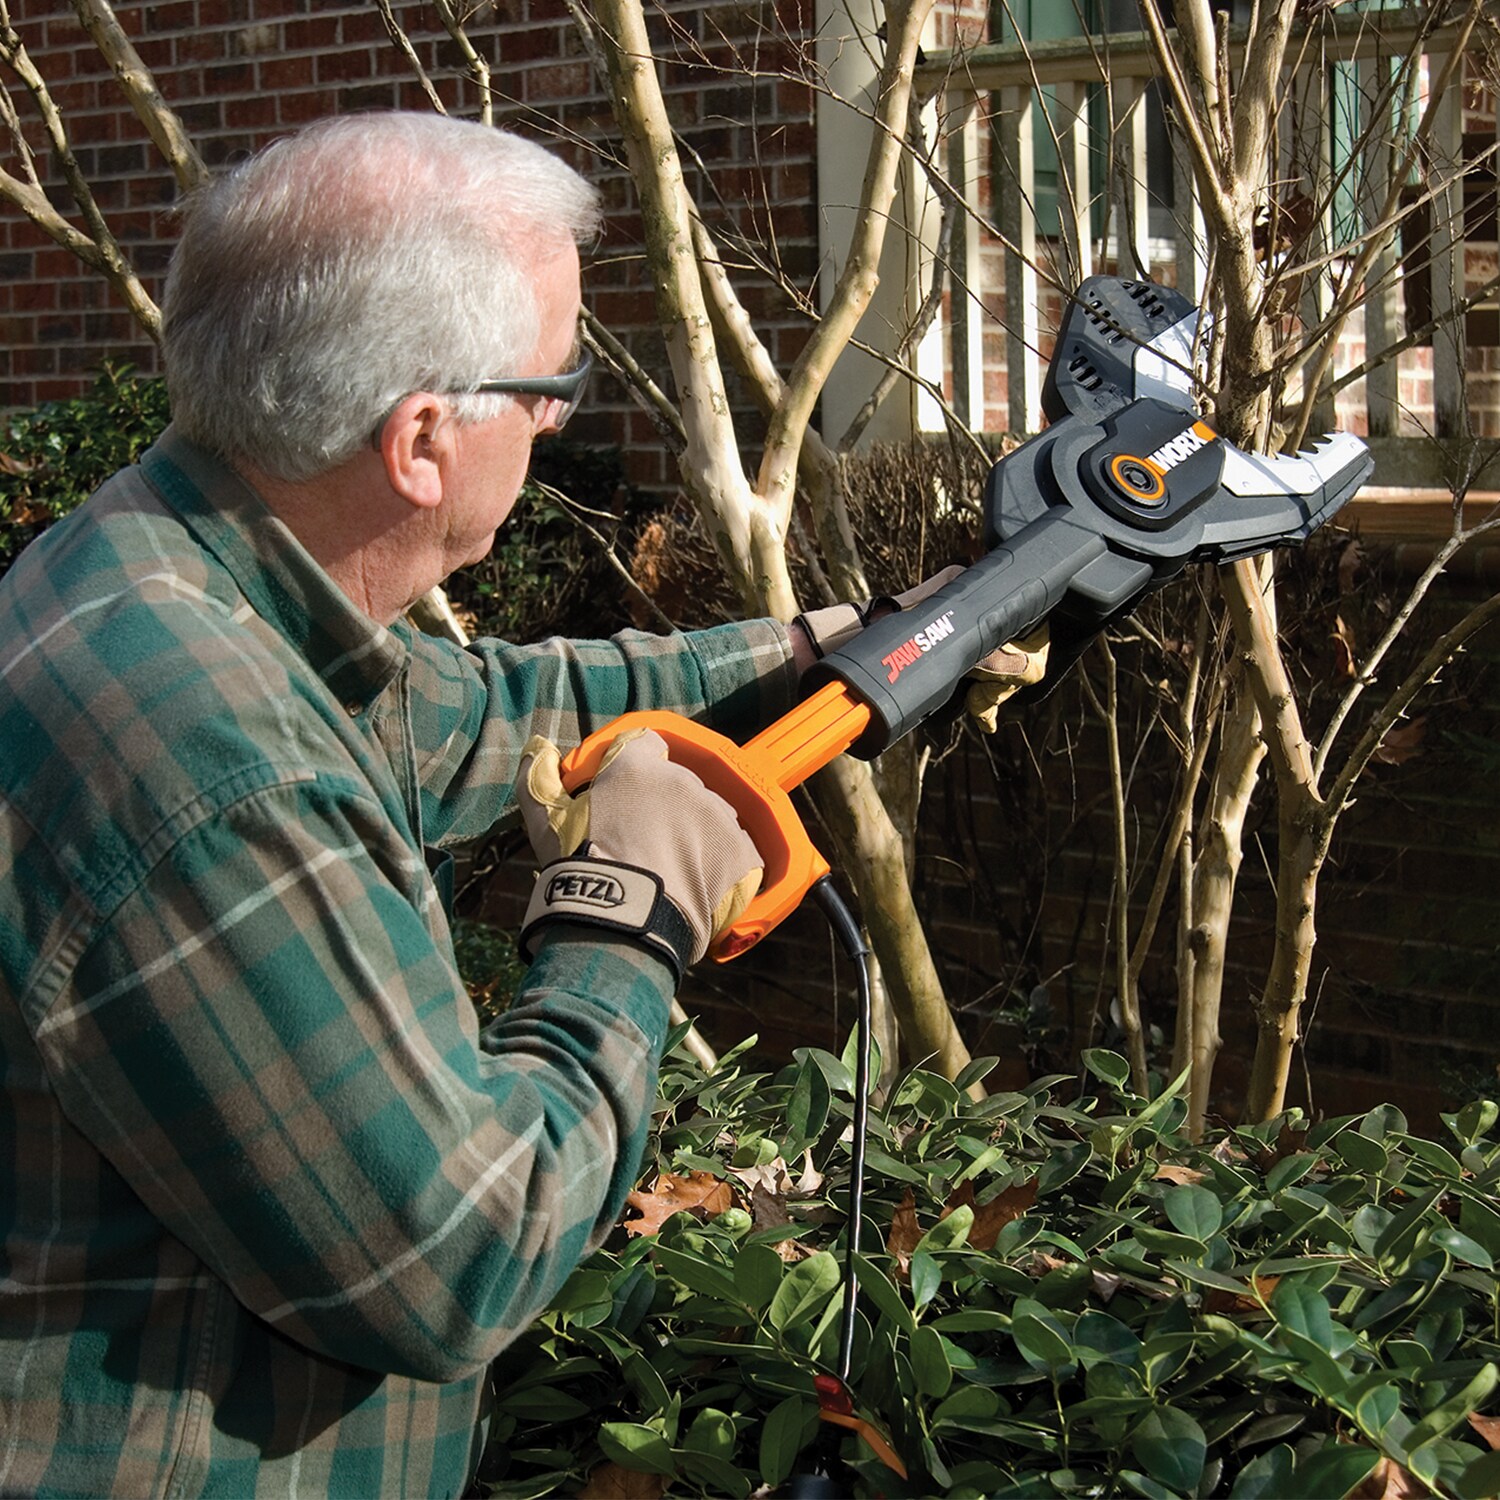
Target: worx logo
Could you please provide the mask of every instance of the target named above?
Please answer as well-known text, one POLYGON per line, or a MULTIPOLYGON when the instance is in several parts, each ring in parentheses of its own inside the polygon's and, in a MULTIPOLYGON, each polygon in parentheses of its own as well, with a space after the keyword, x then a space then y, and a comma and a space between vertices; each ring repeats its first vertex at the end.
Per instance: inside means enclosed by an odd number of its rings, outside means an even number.
POLYGON ((882 658, 882 664, 888 668, 888 682, 894 683, 905 668, 917 660, 934 646, 952 635, 955 629, 952 611, 948 611, 935 619, 888 655, 882 658))
POLYGON ((1216 439, 1217 435, 1202 422, 1195 422, 1192 426, 1164 444, 1152 453, 1146 461, 1160 473, 1167 473, 1188 457, 1216 439))
POLYGON ((552 876, 546 890, 545 898, 548 904, 564 900, 611 908, 624 904, 626 898, 623 886, 616 878, 603 875, 590 875, 575 871, 564 871, 552 876))

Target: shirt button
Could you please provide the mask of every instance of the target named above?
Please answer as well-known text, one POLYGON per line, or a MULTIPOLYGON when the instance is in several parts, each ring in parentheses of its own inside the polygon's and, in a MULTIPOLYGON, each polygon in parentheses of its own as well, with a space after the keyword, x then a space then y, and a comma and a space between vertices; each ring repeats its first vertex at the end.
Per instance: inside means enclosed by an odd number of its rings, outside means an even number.
POLYGON ((364 705, 358 701, 351 700, 344 705, 347 713, 351 718, 359 716, 363 711, 364 705))

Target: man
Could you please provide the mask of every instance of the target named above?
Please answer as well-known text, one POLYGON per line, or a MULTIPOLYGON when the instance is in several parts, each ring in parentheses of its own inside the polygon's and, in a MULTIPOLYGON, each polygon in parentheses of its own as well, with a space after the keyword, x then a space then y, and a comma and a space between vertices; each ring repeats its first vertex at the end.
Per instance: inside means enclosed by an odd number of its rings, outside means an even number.
POLYGON ((727 806, 647 738, 626 744, 584 804, 560 792, 554 750, 634 707, 676 708, 741 736, 790 706, 811 640, 768 620, 676 637, 458 649, 411 632, 402 612, 451 571, 486 554, 516 499, 534 437, 562 425, 580 389, 578 249, 598 228, 594 192, 553 157, 517 138, 433 116, 394 115, 330 121, 275 145, 189 201, 165 297, 165 357, 175 425, 148 454, 40 540, 0 583, 0 1102, 10 1149, 0 1193, 0 1493, 457 1495, 476 1461, 484 1368, 613 1225, 640 1159, 674 984, 755 887, 757 855, 727 806), (565 900, 536 902, 526 935, 535 962, 513 1009, 482 1040, 454 965, 446 908, 448 847, 489 829, 516 793, 539 851, 610 861, 640 899, 608 929, 565 900))

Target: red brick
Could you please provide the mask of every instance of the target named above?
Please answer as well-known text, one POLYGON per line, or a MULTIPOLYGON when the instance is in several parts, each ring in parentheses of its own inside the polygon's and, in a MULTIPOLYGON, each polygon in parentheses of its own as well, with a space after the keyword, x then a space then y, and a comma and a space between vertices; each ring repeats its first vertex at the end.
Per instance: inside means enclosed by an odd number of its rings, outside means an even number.
POLYGON ((314 63, 312 58, 304 56, 284 56, 261 59, 256 63, 257 88, 263 91, 276 92, 307 88, 314 83, 314 63))
POLYGON ((275 124, 277 117, 277 101, 272 94, 256 94, 242 99, 229 99, 224 101, 224 118, 226 126, 233 129, 266 129, 275 124))
POLYGON ((327 90, 309 90, 302 92, 281 94, 278 98, 278 112, 280 123, 288 125, 301 125, 335 112, 335 97, 327 90))
POLYGON ((392 47, 390 39, 376 6, 371 4, 353 13, 340 17, 339 38, 344 45, 357 43, 382 45, 392 47))
POLYGON ((287 21, 284 26, 282 46, 291 51, 304 50, 327 51, 340 47, 341 19, 330 14, 287 21))
POLYGON ((170 0, 170 3, 154 4, 146 8, 144 31, 158 35, 174 31, 190 31, 200 23, 192 0, 170 0))
POLYGON ((315 59, 315 80, 320 84, 361 81, 371 78, 375 72, 374 57, 370 48, 361 47, 323 53, 315 59))

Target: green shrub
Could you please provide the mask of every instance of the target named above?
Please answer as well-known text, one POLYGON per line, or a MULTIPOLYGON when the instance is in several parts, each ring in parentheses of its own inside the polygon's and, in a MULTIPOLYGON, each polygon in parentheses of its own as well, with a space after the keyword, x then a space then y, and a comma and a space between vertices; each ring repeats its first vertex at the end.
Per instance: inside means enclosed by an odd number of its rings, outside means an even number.
POLYGON ((117 469, 132 463, 166 426, 169 415, 164 381, 136 376, 129 365, 106 364, 88 394, 50 403, 6 417, 0 439, 0 573, 4 573, 26 545, 57 519, 72 510, 117 469))
POLYGON ((618 1234, 572 1276, 549 1311, 497 1362, 494 1441, 485 1473, 495 1496, 574 1494, 605 1461, 659 1479, 657 1494, 739 1496, 775 1492, 822 1459, 840 1495, 1343 1497, 1383 1462, 1416 1476, 1409 1491, 1468 1498, 1500 1493, 1500 1461, 1466 1419, 1492 1401, 1500 1352, 1497 1106, 1483 1101, 1448 1119, 1450 1147, 1415 1137, 1392 1107, 1309 1127, 1296 1112, 1196 1147, 1181 1136, 1180 1080, 1149 1101, 1128 1094, 1125 1059, 1093 1051, 1086 1083, 1058 1076, 974 1103, 962 1087, 994 1061, 979 1062, 957 1086, 921 1069, 908 1074, 874 1115, 850 1385, 856 1413, 884 1435, 909 1472, 902 1480, 852 1431, 818 1421, 813 1376, 836 1365, 852 1083, 848 1059, 809 1049, 771 1077, 744 1072, 742 1048, 709 1077, 678 1052, 664 1066, 650 1172, 711 1173, 735 1194, 665 1220, 657 1236, 618 1234))

